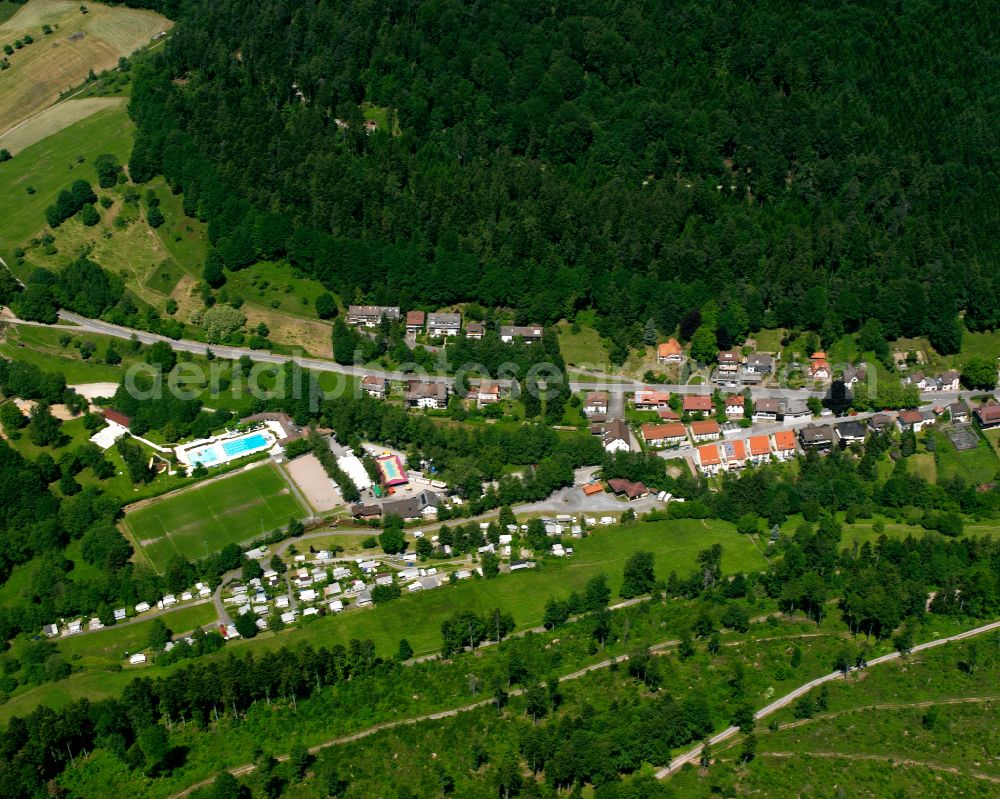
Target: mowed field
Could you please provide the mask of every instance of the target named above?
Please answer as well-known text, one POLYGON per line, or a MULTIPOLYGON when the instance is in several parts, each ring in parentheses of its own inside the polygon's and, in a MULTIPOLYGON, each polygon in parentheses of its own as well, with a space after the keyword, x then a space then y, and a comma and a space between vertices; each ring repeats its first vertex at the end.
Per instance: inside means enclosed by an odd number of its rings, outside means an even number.
POLYGON ((124 106, 126 102, 125 98, 117 97, 91 97, 91 98, 67 100, 50 107, 13 128, 7 132, 0 134, 0 148, 9 150, 12 154, 16 154, 47 137, 64 129, 101 110, 118 106, 124 106))
POLYGON ((16 51, 10 58, 11 67, 0 74, 0 108, 4 109, 2 128, 6 131, 44 109, 58 99, 59 92, 82 83, 92 69, 96 74, 117 64, 119 57, 127 56, 148 43, 156 33, 171 26, 171 21, 151 11, 86 3, 88 14, 81 13, 80 3, 69 0, 31 0, 21 9, 0 26, 0 43, 12 43, 28 34, 35 42, 16 51), (46 24, 54 30, 50 35, 44 35, 41 27, 46 24))
POLYGON ((22 245, 45 226, 45 208, 54 202, 60 190, 68 188, 74 180, 82 178, 97 186, 97 176, 92 161, 103 152, 114 155, 122 162, 126 162, 130 153, 134 127, 123 105, 119 104, 99 111, 25 149, 12 160, 0 165, 0 255, 13 267, 13 249, 22 245), (29 186, 35 193, 28 193, 29 186))
POLYGON ((124 521, 154 568, 161 570, 172 555, 181 554, 190 559, 195 559, 216 551, 226 544, 252 539, 287 523, 289 519, 303 517, 304 510, 275 466, 269 463, 153 501, 127 514, 124 521))

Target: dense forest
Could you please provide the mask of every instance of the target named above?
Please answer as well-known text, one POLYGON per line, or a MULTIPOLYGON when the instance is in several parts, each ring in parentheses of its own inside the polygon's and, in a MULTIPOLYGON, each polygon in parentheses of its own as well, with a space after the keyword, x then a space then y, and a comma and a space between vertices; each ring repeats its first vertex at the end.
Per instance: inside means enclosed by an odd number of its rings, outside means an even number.
POLYGON ((209 221, 210 239, 228 267, 238 269, 260 258, 283 258, 350 298, 428 308, 465 300, 513 307, 521 319, 545 323, 590 306, 599 309, 601 332, 621 343, 638 343, 648 319, 667 333, 712 298, 721 306, 720 325, 730 337, 767 325, 814 329, 828 341, 874 316, 888 338, 926 334, 941 353, 958 349, 961 311, 970 330, 996 327, 1000 306, 994 277, 1000 239, 995 195, 999 74, 993 54, 996 16, 989 3, 871 2, 789 3, 586 1, 558 7, 516 0, 483 4, 455 0, 221 1, 185 4, 164 53, 138 71, 131 109, 140 129, 129 170, 140 182, 161 171, 184 197, 186 211, 209 221), (363 123, 366 107, 387 116, 370 134, 363 123))

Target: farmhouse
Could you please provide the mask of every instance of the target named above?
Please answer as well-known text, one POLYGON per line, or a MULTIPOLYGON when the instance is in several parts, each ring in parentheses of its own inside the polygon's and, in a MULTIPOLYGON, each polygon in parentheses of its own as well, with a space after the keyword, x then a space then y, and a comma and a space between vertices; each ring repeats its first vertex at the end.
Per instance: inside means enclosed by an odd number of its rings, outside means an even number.
POLYGON ((448 337, 457 335, 460 331, 461 327, 461 313, 430 313, 427 318, 427 326, 428 334, 433 337, 448 337))
POLYGON ((500 326, 500 337, 502 342, 510 343, 515 339, 520 339, 528 343, 534 343, 542 341, 543 329, 541 325, 531 325, 527 326, 500 326))
POLYGON ((662 343, 658 346, 657 353, 657 361, 665 364, 670 363, 680 363, 683 358, 683 352, 680 344, 676 339, 671 338, 666 342, 662 343))
POLYGON ((721 428, 716 420, 712 419, 711 420, 697 421, 691 423, 690 428, 692 437, 695 442, 706 441, 718 438, 721 434, 721 428))
POLYGON ((641 430, 644 441, 651 447, 661 447, 678 445, 687 441, 687 433, 683 424, 677 422, 665 424, 643 424, 641 430))
POLYGON ((350 305, 348 312, 347 323, 354 326, 374 327, 378 325, 383 317, 392 322, 398 321, 400 317, 400 308, 395 306, 372 306, 350 305))
POLYGON ((683 411, 687 413, 714 413, 714 404, 711 396, 707 395, 685 395, 683 401, 683 411))
POLYGON ((447 409, 449 391, 447 384, 440 382, 434 382, 414 380, 407 381, 405 396, 408 407, 447 409))
POLYGON ((604 391, 596 391, 587 393, 583 409, 584 414, 588 416, 606 415, 608 411, 608 392, 604 391))
POLYGON ((388 388, 388 380, 383 377, 365 375, 362 380, 362 388, 369 396, 380 399, 385 398, 388 388))
POLYGON ((631 450, 631 436, 627 424, 621 419, 616 419, 608 422, 591 426, 591 433, 600 437, 605 450, 609 452, 627 451, 631 450))
POLYGON ((406 333, 417 333, 423 331, 425 324, 425 312, 418 310, 412 310, 407 312, 405 321, 406 333))

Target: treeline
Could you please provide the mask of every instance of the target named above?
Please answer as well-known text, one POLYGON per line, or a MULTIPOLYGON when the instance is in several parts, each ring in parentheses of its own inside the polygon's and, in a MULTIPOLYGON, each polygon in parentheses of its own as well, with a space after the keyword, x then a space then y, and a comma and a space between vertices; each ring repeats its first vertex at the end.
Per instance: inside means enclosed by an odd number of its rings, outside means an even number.
POLYGON ((690 0, 665 8, 590 0, 543 14, 527 0, 473 6, 453 0, 401 9, 389 2, 306 5, 228 0, 186 5, 163 53, 137 69, 131 108, 140 129, 129 164, 133 178, 142 182, 160 172, 184 194, 185 212, 208 221, 211 241, 229 268, 280 257, 347 297, 359 292, 370 302, 436 307, 467 300, 517 309, 523 318, 543 324, 596 307, 601 333, 614 340, 614 357, 641 343, 649 319, 662 334, 702 326, 693 315, 714 299, 722 315, 710 331, 722 345, 763 326, 822 331, 825 341, 877 318, 886 337, 928 335, 938 352, 955 352, 961 332, 958 311, 973 331, 997 326, 1000 301, 990 272, 999 244, 989 120, 997 115, 998 73, 992 66, 993 29, 983 4, 903 4, 888 18, 859 1, 788 9, 784 2, 704 4, 690 0), (365 135, 362 102, 388 109, 389 127, 365 135))
POLYGON ((353 503, 360 500, 360 491, 349 475, 340 467, 334 454, 331 449, 329 440, 313 428, 309 430, 308 439, 312 452, 317 458, 327 474, 337 485, 345 502, 353 503))
POLYGON ((140 307, 134 297, 126 291, 122 280, 101 267, 84 254, 57 272, 38 267, 30 273, 23 288, 16 286, 7 287, 8 300, 14 313, 20 318, 52 324, 58 320, 58 310, 63 309, 93 318, 100 318, 118 325, 148 330, 177 339, 183 334, 183 326, 177 320, 161 318, 151 306, 140 307))

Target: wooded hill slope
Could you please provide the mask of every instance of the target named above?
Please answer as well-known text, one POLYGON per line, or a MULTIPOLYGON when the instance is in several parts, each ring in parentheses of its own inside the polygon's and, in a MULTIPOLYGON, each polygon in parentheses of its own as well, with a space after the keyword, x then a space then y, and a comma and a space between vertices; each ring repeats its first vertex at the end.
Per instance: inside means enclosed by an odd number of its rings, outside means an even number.
POLYGON ((140 130, 130 170, 140 180, 160 171, 185 195, 186 210, 209 220, 212 239, 228 266, 238 269, 259 257, 283 257, 352 299, 358 289, 371 301, 438 306, 465 300, 515 307, 526 320, 548 322, 590 305, 600 310, 602 332, 622 342, 637 338, 650 317, 664 333, 712 298, 720 305, 720 343, 765 325, 820 329, 828 341, 875 315, 889 337, 926 334, 942 353, 958 350, 960 310, 970 330, 998 324, 998 138, 993 120, 1000 118, 1000 74, 994 33, 1000 21, 994 4, 833 0, 825 3, 586 0, 569 4, 395 0, 217 0, 186 3, 165 52, 138 76, 131 106, 140 130), (388 115, 375 131, 365 134, 364 109, 388 115))

